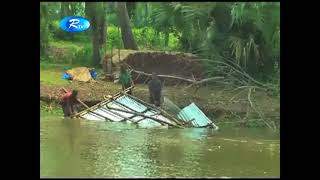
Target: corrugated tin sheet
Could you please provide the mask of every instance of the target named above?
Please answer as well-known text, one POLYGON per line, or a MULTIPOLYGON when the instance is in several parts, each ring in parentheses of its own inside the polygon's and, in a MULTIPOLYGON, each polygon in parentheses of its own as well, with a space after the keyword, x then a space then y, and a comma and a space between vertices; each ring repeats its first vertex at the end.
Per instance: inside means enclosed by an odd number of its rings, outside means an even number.
POLYGON ((171 123, 175 123, 163 116, 158 112, 155 110, 147 110, 148 108, 142 104, 127 96, 123 95, 108 103, 102 103, 100 107, 93 109, 87 113, 81 115, 81 118, 82 117, 88 120, 102 121, 106 120, 117 121, 126 121, 130 123, 131 121, 135 122, 139 121, 138 124, 141 127, 147 127, 147 128, 151 127, 164 126, 159 123, 155 121, 152 119, 147 118, 137 115, 133 114, 135 112, 143 113, 144 115, 151 116, 158 119, 171 123), (133 113, 129 113, 116 110, 115 109, 119 109, 124 110, 129 112, 133 112, 133 113), (125 120, 125 118, 131 119, 130 120, 125 120))
POLYGON ((186 122, 191 121, 192 125, 195 127, 203 127, 207 126, 211 124, 216 128, 218 127, 201 111, 194 103, 191 103, 190 105, 184 108, 179 112, 178 117, 182 120, 186 122), (195 120, 192 120, 193 119, 195 120))

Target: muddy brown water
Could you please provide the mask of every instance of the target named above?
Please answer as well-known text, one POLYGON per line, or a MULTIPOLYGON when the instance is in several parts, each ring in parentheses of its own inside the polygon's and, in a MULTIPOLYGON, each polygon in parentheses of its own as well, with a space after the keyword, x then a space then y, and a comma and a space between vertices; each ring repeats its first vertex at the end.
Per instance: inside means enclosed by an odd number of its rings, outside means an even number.
POLYGON ((120 123, 85 121, 87 120, 63 120, 60 116, 46 115, 41 115, 40 128, 40 176, 43 177, 280 177, 280 144, 279 135, 266 129, 248 129, 222 128, 217 132, 210 129, 139 129, 130 124, 120 123))

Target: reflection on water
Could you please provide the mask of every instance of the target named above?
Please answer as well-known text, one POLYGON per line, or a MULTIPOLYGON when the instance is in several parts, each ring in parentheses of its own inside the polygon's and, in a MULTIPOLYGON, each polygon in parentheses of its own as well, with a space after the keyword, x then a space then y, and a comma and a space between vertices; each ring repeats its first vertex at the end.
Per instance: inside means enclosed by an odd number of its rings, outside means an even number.
POLYGON ((215 132, 211 129, 137 129, 134 125, 122 123, 98 122, 91 122, 73 119, 63 120, 59 117, 41 117, 40 142, 40 173, 41 177, 279 177, 280 171, 280 165, 279 158, 280 154, 279 135, 260 129, 223 129, 219 132, 215 132))

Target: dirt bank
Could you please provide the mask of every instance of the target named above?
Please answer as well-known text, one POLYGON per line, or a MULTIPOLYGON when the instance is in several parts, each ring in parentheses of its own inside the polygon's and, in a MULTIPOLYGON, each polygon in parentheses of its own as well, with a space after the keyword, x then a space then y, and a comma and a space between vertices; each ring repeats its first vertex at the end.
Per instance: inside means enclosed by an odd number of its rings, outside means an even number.
MULTIPOLYGON (((247 92, 240 93, 238 96, 233 92, 222 89, 202 88, 195 92, 195 89, 190 89, 184 90, 182 86, 178 87, 173 87, 167 86, 164 91, 164 95, 180 107, 184 107, 188 105, 192 102, 194 102, 202 109, 204 113, 211 117, 215 118, 216 121, 228 121, 229 118, 238 118, 239 121, 243 121, 244 117, 249 116, 252 118, 258 118, 257 114, 253 112, 247 99, 247 92)), ((44 83, 40 83, 40 100, 47 102, 58 102, 60 97, 59 89, 63 87, 69 89, 75 89, 79 90, 79 97, 82 101, 91 106, 103 100, 104 95, 111 95, 121 91, 121 85, 108 82, 104 82, 98 81, 98 83, 88 83, 74 82, 67 85, 49 85, 44 83)), ((255 104, 256 108, 260 110, 264 118, 279 124, 280 110, 279 100, 276 98, 270 97, 263 93, 257 93, 252 94, 253 103, 255 104)), ((146 85, 137 85, 134 90, 134 95, 139 98, 145 101, 148 101, 148 91, 146 85)))
MULTIPOLYGON (((189 53, 174 52, 158 51, 144 51, 124 50, 120 50, 120 57, 117 50, 115 50, 113 55, 107 54, 103 63, 105 66, 112 57, 112 61, 115 66, 114 70, 117 71, 119 68, 119 64, 124 62, 134 69, 140 71, 147 73, 155 72, 159 74, 168 75, 173 75, 189 79, 194 79, 199 80, 205 78, 205 70, 202 64, 199 60, 197 56, 189 53)), ((133 77, 136 83, 142 83, 146 80, 146 76, 140 76, 133 72, 133 77)), ((173 80, 169 79, 171 80, 166 80, 166 84, 174 84, 179 82, 179 80, 173 80)))

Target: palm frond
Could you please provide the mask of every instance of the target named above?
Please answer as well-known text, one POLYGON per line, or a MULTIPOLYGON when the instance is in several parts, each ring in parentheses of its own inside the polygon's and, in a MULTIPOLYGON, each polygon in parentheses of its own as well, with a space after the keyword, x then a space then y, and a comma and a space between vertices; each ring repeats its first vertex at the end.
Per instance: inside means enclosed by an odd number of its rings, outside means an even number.
POLYGON ((241 3, 234 3, 231 8, 232 23, 231 23, 232 25, 236 24, 237 25, 241 25, 244 17, 244 9, 246 5, 247 4, 243 2, 241 3))

